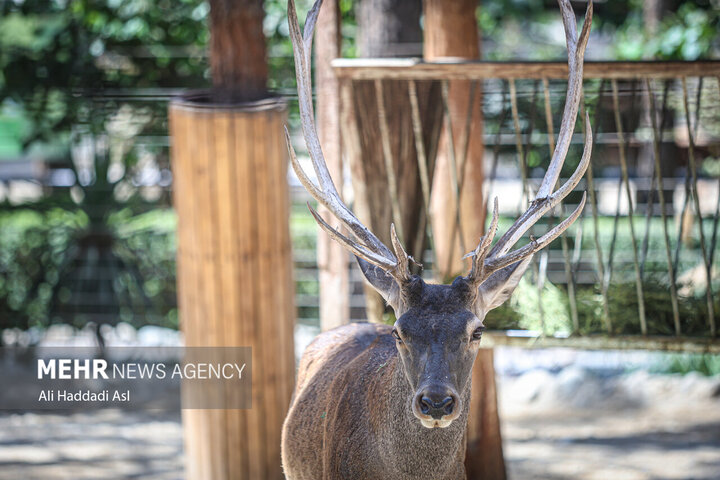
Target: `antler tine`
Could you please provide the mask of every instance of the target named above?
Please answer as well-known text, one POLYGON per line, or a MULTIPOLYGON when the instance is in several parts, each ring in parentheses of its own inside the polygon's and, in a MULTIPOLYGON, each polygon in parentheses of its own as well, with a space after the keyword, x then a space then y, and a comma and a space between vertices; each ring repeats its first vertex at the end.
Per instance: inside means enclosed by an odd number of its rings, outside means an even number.
POLYGON ((404 281, 410 278, 409 261, 409 257, 402 245, 397 234, 394 223, 391 223, 391 239, 394 251, 397 258, 397 278, 404 281))
POLYGON ((562 234, 580 215, 585 205, 586 197, 586 192, 583 192, 583 196, 580 203, 572 213, 572 214, 538 239, 533 239, 526 245, 508 254, 498 257, 493 257, 485 260, 484 273, 486 277, 495 271, 521 260, 531 255, 545 247, 562 234))
POLYGON ((548 197, 542 198, 538 197, 532 202, 530 206, 502 236, 490 252, 490 256, 494 257, 505 254, 524 234, 524 233, 546 213, 558 204, 575 188, 582 178, 589 165, 592 151, 593 137, 589 122, 589 115, 586 114, 585 121, 585 140, 583 154, 577 168, 573 174, 561 187, 548 197))
POLYGON ((322 2, 322 0, 318 0, 307 14, 305 26, 305 34, 301 33, 294 2, 290 0, 288 4, 288 18, 290 35, 293 46, 293 52, 295 63, 299 106, 302 130, 317 178, 326 193, 334 193, 338 196, 325 162, 314 122, 314 110, 312 101, 311 78, 310 73, 312 41, 314 29, 322 2))
POLYGON ((310 206, 311 213, 320 226, 333 238, 356 255, 387 271, 400 280, 407 277, 407 261, 400 260, 366 227, 358 219, 342 201, 334 184, 326 164, 315 125, 312 99, 311 76, 311 52, 314 29, 323 0, 317 0, 308 13, 303 34, 301 32, 293 0, 288 0, 288 16, 290 35, 293 46, 298 93, 298 100, 303 134, 318 181, 318 186, 309 178, 299 163, 286 131, 286 139, 292 165, 301 183, 318 202, 325 207, 344 225, 352 232, 353 239, 340 233, 338 229, 332 227, 310 206))
POLYGON ((499 214, 498 213, 498 200, 495 196, 494 201, 493 214, 490 226, 486 235, 482 237, 480 242, 474 251, 468 254, 463 258, 472 257, 472 263, 470 272, 466 278, 471 280, 473 279, 478 280, 483 277, 484 263, 497 230, 499 214))
POLYGON ((366 260, 371 263, 380 267, 387 271, 394 270, 399 262, 391 262, 387 258, 380 256, 364 247, 364 246, 350 239, 328 224, 312 206, 308 204, 308 208, 316 221, 323 230, 333 239, 347 248, 354 254, 366 260))
MULTIPOLYGON (((568 90, 556 147, 549 166, 535 198, 527 209, 501 237, 483 260, 483 267, 479 268, 475 263, 478 258, 476 253, 469 278, 477 283, 485 280, 492 272, 528 257, 548 244, 568 228, 580 214, 585 204, 585 194, 580 204, 569 217, 538 239, 532 239, 530 243, 509 253, 510 248, 546 213, 560 203, 578 184, 589 165, 593 141, 588 114, 584 117, 585 134, 584 151, 578 166, 568 180, 553 192, 558 181, 571 141, 582 96, 583 64, 584 54, 590 32, 593 9, 592 0, 588 3, 585 20, 581 31, 578 36, 575 16, 569 0, 558 0, 562 14, 568 51, 568 90)), ((478 253, 485 238, 476 251, 478 253)))

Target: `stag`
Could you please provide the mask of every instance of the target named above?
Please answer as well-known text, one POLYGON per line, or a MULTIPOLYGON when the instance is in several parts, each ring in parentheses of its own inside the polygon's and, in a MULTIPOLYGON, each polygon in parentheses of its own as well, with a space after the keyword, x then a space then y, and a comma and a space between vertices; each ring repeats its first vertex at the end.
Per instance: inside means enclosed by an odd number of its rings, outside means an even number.
POLYGON ((584 23, 578 35, 575 15, 568 0, 559 0, 566 36, 569 72, 567 94, 557 144, 547 171, 530 206, 493 245, 498 225, 497 198, 494 203, 491 224, 475 249, 467 255, 471 263, 468 275, 457 277, 450 285, 430 284, 410 272, 409 257, 391 226, 392 251, 364 226, 340 198, 324 160, 313 117, 310 69, 313 32, 322 0, 317 1, 308 14, 303 35, 300 29, 293 0, 288 1, 288 17, 294 53, 302 130, 317 179, 316 185, 300 166, 285 130, 292 165, 304 187, 345 229, 334 228, 310 206, 310 212, 323 230, 355 255, 363 275, 393 309, 397 320, 393 326, 367 323, 350 324, 321 334, 307 347, 300 364, 295 392, 282 432, 282 462, 289 480, 346 479, 465 479, 464 459, 471 372, 479 347, 487 312, 501 305, 510 296, 531 261, 533 254, 553 241, 577 219, 585 205, 585 193, 577 208, 564 220, 538 238, 531 237, 524 246, 511 250, 536 221, 563 200, 577 185, 588 167, 593 139, 586 114, 584 151, 576 171, 556 189, 561 170, 571 142, 582 94, 583 58, 592 20, 592 3, 588 4, 584 23))

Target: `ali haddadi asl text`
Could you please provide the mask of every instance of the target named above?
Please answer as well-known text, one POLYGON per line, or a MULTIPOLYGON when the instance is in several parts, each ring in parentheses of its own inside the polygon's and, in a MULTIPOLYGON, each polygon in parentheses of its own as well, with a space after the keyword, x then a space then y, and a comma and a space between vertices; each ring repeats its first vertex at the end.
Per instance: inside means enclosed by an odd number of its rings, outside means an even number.
POLYGON ((130 402, 130 390, 120 391, 115 390, 111 395, 109 390, 104 390, 97 392, 86 390, 72 391, 61 389, 56 390, 42 390, 39 395, 38 401, 41 402, 119 402, 130 402))

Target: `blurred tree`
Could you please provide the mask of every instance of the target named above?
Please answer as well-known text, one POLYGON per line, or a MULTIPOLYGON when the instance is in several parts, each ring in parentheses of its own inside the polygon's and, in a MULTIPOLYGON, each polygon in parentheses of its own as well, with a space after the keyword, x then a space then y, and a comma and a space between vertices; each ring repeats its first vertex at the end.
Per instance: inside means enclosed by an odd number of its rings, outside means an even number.
MULTIPOLYGON (((21 267, 29 266, 27 275, 14 275, 0 290, 0 310, 14 312, 3 318, 23 326, 44 325, 58 320, 79 325, 91 320, 98 324, 122 320, 173 324, 174 298, 174 262, 171 255, 168 264, 148 258, 150 244, 128 236, 126 224, 143 212, 170 203, 167 190, 150 199, 139 195, 149 171, 168 172, 166 146, 136 146, 137 134, 162 135, 166 133, 165 103, 134 98, 135 93, 201 85, 206 83, 207 3, 199 0, 166 1, 130 0, 26 0, 22 2, 0 2, 0 107, 10 108, 24 117, 22 143, 28 153, 52 145, 56 164, 72 172, 69 186, 47 188, 44 199, 20 208, 31 209, 44 218, 53 218, 58 206, 80 219, 63 225, 42 222, 24 233, 29 236, 17 245, 21 267)), ((4 264, 0 270, 13 271, 12 265, 4 264)))
POLYGON ((8 101, 21 107, 30 120, 24 139, 25 147, 35 142, 67 141, 71 126, 87 120, 89 99, 103 90, 125 88, 189 87, 203 84, 207 68, 204 48, 208 38, 204 20, 208 12, 208 5, 201 0, 161 1, 139 0, 26 0, 22 2, 0 1, 0 105, 8 101))
POLYGON ((210 0, 210 27, 211 37, 210 60, 212 75, 214 100, 218 102, 251 101, 264 98, 268 95, 267 85, 268 69, 266 55, 266 46, 264 41, 263 24, 264 13, 262 0, 210 0))

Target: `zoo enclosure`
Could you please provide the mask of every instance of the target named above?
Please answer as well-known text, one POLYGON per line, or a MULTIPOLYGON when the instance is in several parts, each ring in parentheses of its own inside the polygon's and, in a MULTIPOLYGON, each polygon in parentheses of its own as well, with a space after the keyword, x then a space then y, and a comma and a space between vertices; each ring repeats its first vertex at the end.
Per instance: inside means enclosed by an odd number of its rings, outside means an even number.
MULTIPOLYGON (((693 320, 695 331, 686 329, 688 297, 697 311, 708 312, 708 298, 712 299, 714 320, 719 316, 717 271, 711 270, 711 288, 702 285, 708 261, 717 270, 718 170, 720 107, 718 91, 719 62, 639 63, 586 63, 585 96, 595 136, 595 152, 592 159, 593 187, 583 217, 572 230, 537 257, 530 285, 543 285, 543 299, 560 295, 566 322, 561 332, 553 324, 554 312, 545 312, 546 336, 529 338, 500 334, 491 337, 497 342, 615 348, 638 347, 701 351, 719 351, 718 341, 712 338, 708 315, 693 320), (676 335, 672 306, 666 312, 662 333, 657 331, 657 318, 646 318, 647 337, 642 337, 633 250, 637 252, 645 303, 652 313, 657 298, 648 299, 649 287, 657 287, 656 276, 670 277, 665 245, 669 245, 676 280, 695 276, 700 286, 677 285, 674 295, 669 286, 660 292, 669 301, 674 296, 680 307, 680 335, 676 335), (620 290, 633 323, 610 337, 602 316, 605 301, 612 312, 612 301, 620 290), (654 164, 656 143, 660 150, 665 210, 661 210, 654 164), (706 247, 703 255, 697 214, 679 216, 680 211, 696 212, 696 197, 700 206, 706 247), (633 200, 634 238, 630 238, 625 177, 633 200), (657 114, 656 130, 649 122, 647 98, 653 98, 657 114), (694 170, 690 162, 691 154, 684 100, 689 110, 694 170), (588 287, 592 309, 600 310, 588 327, 588 287), (663 237, 662 222, 667 220, 669 239, 663 237), (627 171, 621 169, 621 144, 627 171), (616 109, 623 128, 616 128, 616 109), (562 338, 579 330, 584 335, 562 338), (698 192, 695 198, 685 192, 698 192)), ((424 64, 413 61, 342 61, 336 61, 336 72, 345 86, 361 81, 448 82, 456 78, 471 79, 481 88, 485 129, 486 197, 500 193, 501 221, 508 222, 519 210, 523 186, 533 186, 533 170, 549 155, 546 103, 550 103, 554 126, 564 101, 566 65, 559 63, 512 63, 424 64)), ((135 110, 151 107, 156 128, 132 138, 132 152, 147 164, 131 179, 146 200, 143 209, 168 208, 172 184, 167 165, 167 137, 163 117, 167 100, 178 92, 163 90, 105 92, 98 102, 112 101, 135 110)), ((315 228, 304 204, 309 197, 290 177, 293 207, 292 222, 297 302, 300 323, 318 325, 317 266, 315 260, 315 228)), ((168 286, 174 282, 173 222, 155 214, 135 222, 138 226, 117 232, 124 243, 141 249, 135 232, 158 232, 158 220, 163 219, 160 230, 169 240, 154 246, 152 256, 162 261, 168 286)), ((88 317, 107 316, 108 309, 118 312, 118 304, 98 307, 95 297, 80 289, 72 292, 72 312, 66 307, 63 314, 80 313, 88 317)), ((348 266, 352 283, 351 316, 354 321, 365 318, 361 275, 352 262, 348 266)), ((116 190, 102 188, 91 207, 101 213, 121 208, 116 190)), ((65 188, 53 180, 62 168, 48 164, 40 177, 33 180, 46 192, 65 188)), ((161 305, 152 311, 174 311, 174 288, 156 299, 161 305)), ((146 306, 120 305, 123 319, 148 315, 146 306)), ((117 265, 95 264, 95 271, 117 271, 117 265)), ((424 261, 427 271, 432 270, 433 254, 430 247, 424 261)), ((519 325, 504 325, 495 318, 494 327, 515 330, 519 325)), ((579 157, 579 151, 572 149, 567 162, 579 157)), ((6 187, 24 179, 3 179, 6 187)), ((618 328, 613 314, 609 316, 610 327, 618 328)), ((576 145, 583 134, 576 133, 576 145)))
MULTIPOLYGON (((534 260, 532 284, 536 285, 539 329, 514 335, 494 334, 493 341, 542 345, 556 344, 611 348, 636 347, 677 350, 720 351, 717 335, 718 300, 717 237, 720 207, 718 159, 720 155, 720 62, 585 62, 583 111, 588 110, 594 135, 592 162, 581 188, 589 190, 589 201, 582 217, 555 245, 540 252, 534 260), (544 309, 549 284, 558 285, 567 308, 567 325, 552 323, 544 309), (614 302, 620 292, 627 303, 620 313, 614 302), (588 298, 595 303, 596 315, 588 315, 588 298)), ((439 83, 444 129, 461 133, 446 143, 452 171, 452 189, 457 199, 462 191, 474 99, 481 95, 485 128, 485 199, 500 196, 501 214, 509 219, 521 212, 538 180, 531 167, 541 167, 554 148, 554 125, 558 125, 564 99, 567 70, 566 63, 520 62, 425 63, 415 60, 338 60, 332 64, 340 83, 341 111, 351 109, 356 90, 364 84, 374 90, 385 165, 394 168, 385 95, 379 93, 394 83, 407 83, 408 99, 393 99, 393 108, 403 108, 403 113, 412 118, 413 126, 427 218, 431 218, 432 159, 425 152, 418 93, 422 84, 439 83), (452 127, 448 104, 449 83, 459 80, 470 81, 469 106, 464 125, 452 127)), ((355 115, 341 114, 343 145, 347 153, 348 138, 362 134, 355 115)), ((568 158, 567 172, 579 158, 582 135, 579 123, 568 158)), ((399 198, 390 185, 393 221, 399 225, 399 198)), ((581 197, 577 195, 561 207, 564 214, 573 210, 581 197)), ((542 233, 557 218, 551 216, 533 230, 542 233)), ((432 241, 423 261, 433 267, 432 241)), ((473 246, 462 246, 463 254, 473 246)), ((502 326, 491 319, 490 326, 502 326)))

